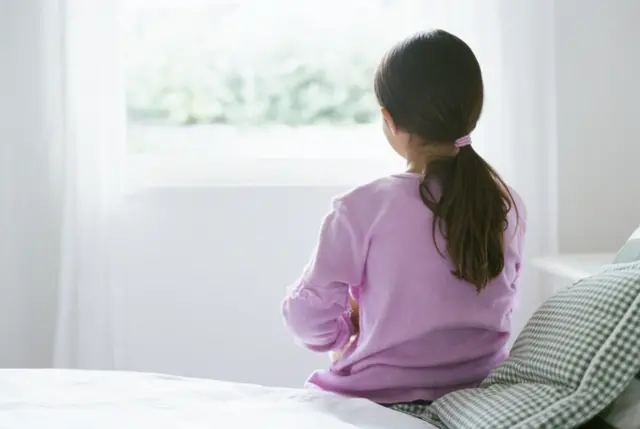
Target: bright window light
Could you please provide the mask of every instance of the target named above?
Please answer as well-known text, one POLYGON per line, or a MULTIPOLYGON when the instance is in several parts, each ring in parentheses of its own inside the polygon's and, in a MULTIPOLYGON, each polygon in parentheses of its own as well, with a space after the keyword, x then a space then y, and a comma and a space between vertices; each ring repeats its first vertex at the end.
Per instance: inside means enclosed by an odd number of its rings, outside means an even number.
POLYGON ((383 174, 400 161, 391 153, 380 131, 379 109, 372 88, 374 70, 386 49, 404 36, 424 27, 419 9, 420 0, 189 0, 123 0, 126 5, 124 48, 126 53, 126 89, 130 175, 142 184, 159 180, 164 184, 239 184, 328 182, 357 181, 366 176, 383 174), (327 177, 327 169, 334 161, 350 174, 334 171, 327 177))

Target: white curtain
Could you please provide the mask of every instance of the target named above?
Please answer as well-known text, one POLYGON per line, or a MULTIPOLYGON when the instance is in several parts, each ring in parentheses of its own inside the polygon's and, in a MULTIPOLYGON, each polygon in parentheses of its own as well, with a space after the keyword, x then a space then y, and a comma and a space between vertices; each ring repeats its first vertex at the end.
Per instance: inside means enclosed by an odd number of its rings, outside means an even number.
POLYGON ((109 220, 114 208, 120 200, 120 185, 125 123, 123 73, 120 54, 118 1, 58 0, 59 9, 52 12, 52 36, 61 39, 58 61, 53 60, 52 69, 59 65, 63 91, 61 95, 62 107, 60 120, 63 125, 60 130, 58 167, 63 170, 62 197, 62 224, 60 287, 54 358, 54 365, 88 368, 114 368, 117 361, 117 306, 113 305, 117 297, 111 282, 109 266, 109 220))
POLYGON ((503 144, 509 147, 509 161, 508 178, 523 196, 528 208, 528 225, 526 249, 528 262, 524 275, 520 299, 521 304, 517 321, 521 328, 536 308, 547 299, 549 288, 541 287, 541 281, 549 280, 530 264, 535 257, 557 254, 558 250, 558 192, 556 82, 555 44, 557 40, 554 32, 556 15, 553 0, 500 0, 499 16, 502 59, 502 114, 500 121, 503 144))
MULTIPOLYGON (((110 264, 111 253, 119 250, 110 248, 110 214, 121 201, 122 156, 124 137, 124 111, 122 65, 118 50, 119 42, 117 0, 12 0, 0 2, 0 50, 5 60, 0 70, 0 293, 0 366, 49 366, 91 368, 122 368, 121 336, 127 327, 110 264)), ((538 28, 552 29, 553 0, 426 0, 417 2, 428 26, 440 26, 457 34, 469 42, 483 65, 487 90, 485 112, 474 139, 478 148, 523 195, 529 211, 528 258, 555 251, 555 106, 552 32, 538 32, 538 28)), ((524 277, 520 325, 545 297, 537 295, 535 271, 529 269, 524 277)))
POLYGON ((7 127, 2 128, 2 222, 0 228, 3 267, 1 280, 3 296, 2 307, 18 306, 22 328, 17 335, 22 348, 12 359, 6 358, 5 363, 12 366, 48 366, 94 368, 115 368, 117 358, 114 298, 109 271, 109 215, 120 199, 121 155, 124 138, 124 100, 118 49, 117 2, 77 0, 32 0, 1 2, 0 19, 3 29, 2 45, 9 53, 9 75, 2 81, 15 98, 5 101, 7 108, 4 117, 7 127), (12 111, 10 102, 16 102, 20 109, 12 111))

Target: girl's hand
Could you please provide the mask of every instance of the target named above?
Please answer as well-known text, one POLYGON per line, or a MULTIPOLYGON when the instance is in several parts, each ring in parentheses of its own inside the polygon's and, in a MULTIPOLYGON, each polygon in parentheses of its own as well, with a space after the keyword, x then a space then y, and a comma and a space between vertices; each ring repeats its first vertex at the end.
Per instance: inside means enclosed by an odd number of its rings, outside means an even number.
POLYGON ((331 361, 335 361, 341 357, 353 344, 354 340, 356 339, 356 335, 355 335, 353 336, 352 336, 348 344, 339 352, 330 352, 330 357, 331 361))
POLYGON ((351 321, 354 328, 354 332, 356 336, 359 332, 359 307, 355 300, 351 297, 349 297, 349 302, 351 309, 351 321))
POLYGON ((354 334, 351 338, 348 344, 339 352, 330 352, 330 360, 334 361, 341 357, 345 353, 348 348, 352 346, 354 340, 359 333, 359 306, 351 296, 349 299, 351 314, 351 322, 354 328, 354 334))

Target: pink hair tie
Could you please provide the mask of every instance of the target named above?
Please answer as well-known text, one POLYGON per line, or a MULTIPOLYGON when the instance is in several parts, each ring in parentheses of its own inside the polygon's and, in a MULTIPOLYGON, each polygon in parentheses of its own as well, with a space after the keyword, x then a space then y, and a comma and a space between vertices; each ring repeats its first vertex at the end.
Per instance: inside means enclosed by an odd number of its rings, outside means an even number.
POLYGON ((458 148, 460 148, 471 144, 472 143, 470 135, 466 135, 456 140, 455 141, 455 146, 458 148))

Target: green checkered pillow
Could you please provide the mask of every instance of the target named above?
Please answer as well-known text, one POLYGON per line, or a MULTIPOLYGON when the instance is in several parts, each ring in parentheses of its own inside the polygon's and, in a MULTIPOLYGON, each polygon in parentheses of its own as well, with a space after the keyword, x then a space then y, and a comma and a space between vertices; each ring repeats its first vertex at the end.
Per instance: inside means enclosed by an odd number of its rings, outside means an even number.
POLYGON ((515 343, 509 358, 492 373, 478 389, 461 390, 445 396, 428 408, 408 410, 441 428, 460 429, 542 429, 573 428, 589 420, 614 401, 640 369, 640 261, 610 266, 599 273, 554 296, 535 313, 515 343))
MULTIPOLYGON (((627 429, 638 429, 640 426, 640 374, 638 374, 608 409, 607 411, 599 416, 598 428, 627 429)), ((614 263, 624 263, 640 260, 640 227, 631 236, 618 252, 615 259, 614 263)))

